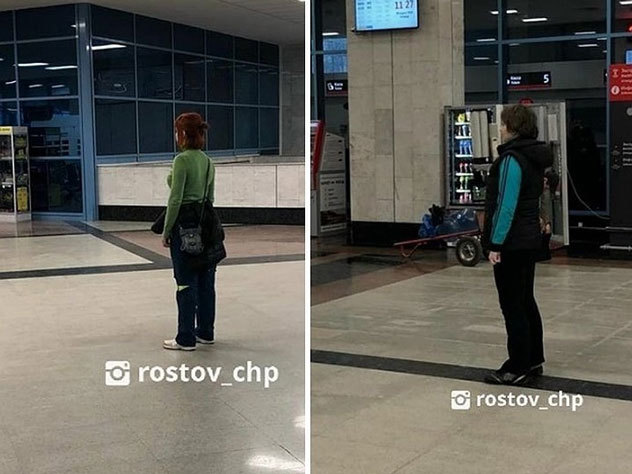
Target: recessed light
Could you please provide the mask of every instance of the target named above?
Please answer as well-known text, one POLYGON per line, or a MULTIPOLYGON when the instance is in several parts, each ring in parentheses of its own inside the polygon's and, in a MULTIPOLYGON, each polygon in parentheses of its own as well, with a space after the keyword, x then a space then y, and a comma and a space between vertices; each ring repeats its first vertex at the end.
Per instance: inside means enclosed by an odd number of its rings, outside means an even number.
POLYGON ((535 17, 533 18, 523 18, 521 22, 528 23, 544 22, 548 21, 548 18, 544 17, 535 17))
POLYGON ((27 87, 31 88, 36 88, 43 87, 43 84, 32 84, 27 87))
POLYGON ((619 4, 620 3, 622 5, 632 5, 632 0, 620 0, 619 4))
POLYGON ((340 34, 337 32, 324 32, 323 31, 322 36, 337 36, 340 34))
POLYGON ((67 86, 63 84, 54 84, 56 85, 52 85, 51 88, 63 88, 67 86))
POLYGON ((483 38, 481 39, 477 39, 476 41, 481 43, 486 42, 492 42, 496 41, 496 38, 483 38))
POLYGON ((473 59, 477 61, 486 61, 492 59, 489 57, 474 57, 473 59))
POLYGON ((124 45, 111 43, 113 44, 106 44, 102 45, 92 46, 92 50, 95 51, 101 50, 118 49, 125 48, 128 46, 124 45))
POLYGON ((11 80, 13 81, 8 81, 4 83, 7 85, 15 84, 17 81, 15 80, 11 80))
POLYGON ((31 63, 18 63, 18 67, 35 67, 48 66, 49 64, 50 63, 40 62, 35 62, 31 63))
MULTIPOLYGON (((507 11, 506 9, 506 14, 510 15, 519 13, 519 11, 515 9, 508 9, 507 11)), ((499 13, 499 11, 498 10, 494 10, 489 12, 493 15, 498 15, 499 13)))
POLYGON ((598 32, 594 31, 581 31, 573 33, 576 35, 590 35, 595 34, 598 32))
POLYGON ((77 69, 77 66, 75 65, 63 65, 61 66, 51 66, 44 68, 47 70, 53 70, 51 71, 57 70, 76 69, 77 69))
POLYGON ((583 44, 578 44, 578 47, 582 48, 586 48, 599 47, 599 44, 595 43, 587 43, 583 44))

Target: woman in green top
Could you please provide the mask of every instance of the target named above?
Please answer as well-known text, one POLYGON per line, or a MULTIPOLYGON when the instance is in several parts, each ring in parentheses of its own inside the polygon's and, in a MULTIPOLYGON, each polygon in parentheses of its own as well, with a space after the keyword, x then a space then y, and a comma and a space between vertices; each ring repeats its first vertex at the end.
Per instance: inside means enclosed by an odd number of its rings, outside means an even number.
POLYGON ((176 140, 182 152, 175 157, 172 170, 167 179, 170 190, 162 238, 163 246, 170 249, 177 289, 176 298, 178 309, 178 332, 176 338, 164 341, 163 348, 171 350, 196 350, 196 344, 214 344, 215 299, 215 281, 216 265, 208 265, 200 269, 191 265, 181 247, 179 224, 190 204, 197 206, 203 201, 205 194, 212 203, 214 196, 214 166, 212 161, 202 150, 205 143, 205 133, 209 126, 198 113, 184 113, 175 120, 176 140))

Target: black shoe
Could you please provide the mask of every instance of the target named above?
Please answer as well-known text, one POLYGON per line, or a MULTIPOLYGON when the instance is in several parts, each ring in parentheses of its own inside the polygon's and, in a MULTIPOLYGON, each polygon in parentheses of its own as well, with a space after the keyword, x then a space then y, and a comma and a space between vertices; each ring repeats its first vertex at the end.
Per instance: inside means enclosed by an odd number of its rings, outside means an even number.
POLYGON ((539 365, 531 367, 529 371, 529 375, 534 376, 539 376, 543 375, 544 371, 543 366, 544 365, 540 364, 539 365))
POLYGON ((516 374, 502 370, 495 370, 486 375, 484 379, 485 383, 497 385, 522 385, 526 380, 529 374, 530 373, 516 374))

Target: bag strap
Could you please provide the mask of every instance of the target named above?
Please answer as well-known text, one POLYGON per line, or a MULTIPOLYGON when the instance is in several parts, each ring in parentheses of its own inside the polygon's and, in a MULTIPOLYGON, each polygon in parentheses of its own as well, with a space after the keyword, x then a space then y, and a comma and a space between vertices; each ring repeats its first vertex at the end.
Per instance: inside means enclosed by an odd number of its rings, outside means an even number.
POLYGON ((208 194, 208 178, 210 170, 210 162, 211 164, 210 158, 207 157, 207 170, 204 184, 205 188, 204 195, 202 202, 202 211, 200 217, 200 225, 202 224, 205 211, 206 207, 206 202, 208 194))

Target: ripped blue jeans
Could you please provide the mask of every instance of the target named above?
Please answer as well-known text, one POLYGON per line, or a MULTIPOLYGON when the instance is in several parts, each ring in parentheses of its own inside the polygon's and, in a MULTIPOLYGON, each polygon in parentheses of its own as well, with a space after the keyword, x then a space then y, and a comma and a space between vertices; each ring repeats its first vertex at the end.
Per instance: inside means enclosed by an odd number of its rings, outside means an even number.
POLYGON ((175 340, 182 346, 196 346, 196 336, 206 340, 214 340, 214 328, 216 308, 215 276, 216 266, 208 266, 202 269, 194 269, 188 264, 186 254, 180 249, 181 243, 179 232, 175 229, 171 236, 170 252, 177 286, 176 298, 178 310, 178 333, 175 340))

